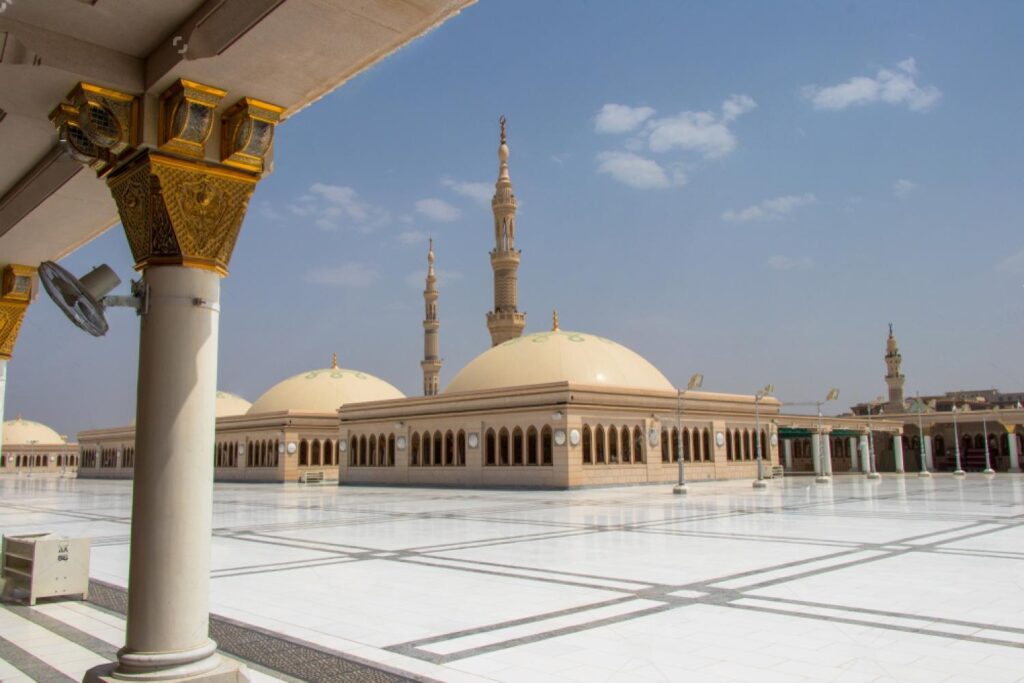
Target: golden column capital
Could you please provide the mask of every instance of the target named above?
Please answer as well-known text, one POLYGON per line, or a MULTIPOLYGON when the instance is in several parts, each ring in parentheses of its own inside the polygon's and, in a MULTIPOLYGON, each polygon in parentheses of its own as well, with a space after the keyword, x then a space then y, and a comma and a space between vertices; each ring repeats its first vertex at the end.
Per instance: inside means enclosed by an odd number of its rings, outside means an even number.
POLYGON ((11 264, 5 267, 0 278, 0 360, 8 360, 13 356, 13 351, 24 316, 30 303, 32 279, 36 269, 30 266, 11 264))
POLYGON ((138 270, 155 265, 180 265, 212 270, 223 276, 227 274, 227 267, 258 176, 199 161, 186 160, 147 150, 107 178, 138 270))
POLYGON ((1014 434, 1018 425, 1013 423, 1001 422, 1002 426, 1006 429, 1009 434, 1014 434))

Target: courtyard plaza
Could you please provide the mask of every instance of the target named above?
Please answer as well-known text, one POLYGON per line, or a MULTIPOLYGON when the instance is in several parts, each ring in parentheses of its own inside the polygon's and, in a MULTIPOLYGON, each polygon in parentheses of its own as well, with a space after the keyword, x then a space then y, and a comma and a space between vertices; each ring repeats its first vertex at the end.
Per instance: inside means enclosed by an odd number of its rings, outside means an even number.
MULTIPOLYGON (((211 578, 211 633, 225 652, 248 663, 252 680, 646 681, 1024 681, 1024 477, 1002 473, 994 477, 887 475, 879 481, 849 474, 823 486, 807 476, 772 481, 766 491, 753 491, 748 481, 694 483, 687 496, 673 496, 669 485, 552 491, 358 487, 220 483, 215 486, 211 578)), ((0 604, 0 680, 80 680, 88 668, 112 659, 124 640, 124 601, 128 570, 131 481, 6 477, 0 480, 0 531, 5 534, 45 531, 92 539, 90 599, 0 604)))

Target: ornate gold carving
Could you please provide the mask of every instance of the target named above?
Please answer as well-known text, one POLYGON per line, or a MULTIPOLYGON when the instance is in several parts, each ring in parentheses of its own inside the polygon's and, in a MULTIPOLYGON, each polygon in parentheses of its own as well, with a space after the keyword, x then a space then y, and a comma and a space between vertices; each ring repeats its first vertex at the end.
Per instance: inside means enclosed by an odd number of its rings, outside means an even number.
POLYGON ((0 300, 0 359, 8 359, 12 358, 13 351, 28 303, 14 301, 0 300))
POLYGON ((141 270, 151 265, 173 264, 210 269, 224 275, 246 212, 247 204, 259 177, 229 169, 165 156, 155 152, 145 152, 108 179, 137 267, 141 270))
POLYGON ((36 271, 34 267, 16 264, 9 264, 3 269, 2 280, 0 287, 0 298, 6 301, 18 301, 29 302, 32 288, 32 278, 36 271))
POLYGON ((100 177, 109 172, 117 162, 125 158, 138 146, 141 132, 139 99, 132 95, 90 84, 81 81, 50 114, 49 119, 59 130, 62 142, 73 158, 95 170, 100 177))
POLYGON ((274 128, 284 111, 282 107, 250 98, 244 98, 224 112, 222 118, 221 141, 221 161, 225 164, 253 172, 262 173, 264 169, 264 160, 272 145, 274 128))
POLYGON ((214 110, 226 93, 222 90, 191 81, 180 79, 167 89, 160 99, 158 143, 161 150, 201 159, 205 154, 205 145, 213 129, 215 119, 214 110))

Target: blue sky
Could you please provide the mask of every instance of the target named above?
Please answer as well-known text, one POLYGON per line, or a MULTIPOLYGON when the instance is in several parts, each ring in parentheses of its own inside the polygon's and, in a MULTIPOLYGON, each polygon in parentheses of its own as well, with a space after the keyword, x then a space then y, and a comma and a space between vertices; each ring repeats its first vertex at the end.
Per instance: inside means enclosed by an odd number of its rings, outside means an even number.
MULTIPOLYGON (((545 330, 556 307, 563 327, 608 336, 645 355, 678 385, 699 370, 709 391, 749 392, 771 381, 784 401, 811 401, 837 385, 842 393, 837 410, 884 393, 884 338, 889 321, 896 326, 910 393, 966 388, 1024 389, 1020 357, 1024 284, 1024 137, 1019 65, 1024 63, 1024 5, 1016 2, 560 2, 484 0, 278 127, 274 171, 257 189, 223 289, 219 386, 252 400, 278 380, 331 361, 377 374, 410 394, 419 393, 426 235, 434 236, 441 279, 442 386, 489 343, 484 317, 492 302, 490 197, 497 172, 498 115, 508 116, 511 175, 519 202, 520 300, 529 331, 545 330)), ((109 336, 95 341, 71 326, 43 296, 30 308, 9 372, 7 412, 46 422, 63 432, 127 423, 134 415, 138 329, 133 313, 112 310, 109 336)), ((132 259, 117 227, 63 261, 76 273, 107 261, 127 280, 132 259)))

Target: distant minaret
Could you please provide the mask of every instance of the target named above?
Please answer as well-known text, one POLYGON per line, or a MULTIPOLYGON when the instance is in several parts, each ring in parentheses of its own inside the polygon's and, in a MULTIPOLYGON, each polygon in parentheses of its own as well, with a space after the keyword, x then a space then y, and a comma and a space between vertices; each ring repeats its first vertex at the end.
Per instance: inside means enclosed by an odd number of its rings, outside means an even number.
POLYGON ((517 276, 521 252, 515 248, 515 217, 517 201, 513 193, 508 168, 509 149, 506 143, 505 119, 504 115, 500 119, 499 173, 495 193, 492 199, 492 208, 494 219, 495 249, 489 253, 494 274, 494 310, 487 314, 487 323, 493 346, 521 336, 525 325, 525 314, 518 311, 517 276))
POLYGON ((425 318, 423 322, 424 332, 424 358, 422 363, 424 395, 429 396, 437 395, 439 391, 439 377, 442 361, 439 355, 439 321, 437 315, 437 301, 439 294, 436 285, 436 277, 434 269, 435 256, 431 239, 427 256, 428 264, 425 289, 423 293, 425 304, 425 318))
POLYGON ((896 340, 893 333, 892 324, 889 323, 889 335, 887 339, 885 359, 887 372, 885 379, 888 386, 889 399, 885 408, 891 412, 901 412, 905 410, 904 397, 905 376, 901 372, 901 362, 902 358, 899 352, 896 340))

